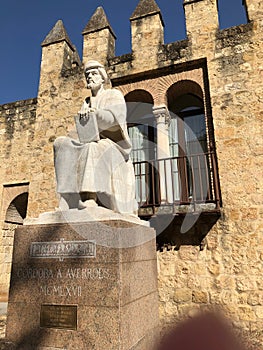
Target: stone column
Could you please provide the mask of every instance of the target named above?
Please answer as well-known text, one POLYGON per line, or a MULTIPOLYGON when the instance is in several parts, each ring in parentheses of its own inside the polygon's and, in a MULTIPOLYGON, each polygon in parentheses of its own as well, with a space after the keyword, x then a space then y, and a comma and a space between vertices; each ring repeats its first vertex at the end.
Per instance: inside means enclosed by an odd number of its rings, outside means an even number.
POLYGON ((160 191, 161 203, 165 204, 166 203, 172 203, 173 199, 172 193, 171 172, 171 165, 170 160, 163 160, 169 158, 170 158, 169 141, 169 126, 171 117, 169 112, 165 104, 160 106, 153 106, 153 113, 155 117, 156 121, 157 129, 157 159, 159 160, 158 164, 158 168, 160 180, 160 191))

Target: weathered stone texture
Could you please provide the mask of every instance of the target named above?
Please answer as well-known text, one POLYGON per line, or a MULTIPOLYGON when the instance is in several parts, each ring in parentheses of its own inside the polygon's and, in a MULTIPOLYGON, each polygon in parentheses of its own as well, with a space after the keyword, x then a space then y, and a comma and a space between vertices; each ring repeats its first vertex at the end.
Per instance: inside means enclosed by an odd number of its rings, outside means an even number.
POLYGON ((86 94, 84 81, 83 70, 79 67, 69 69, 72 75, 67 76, 66 69, 69 59, 73 52, 66 42, 60 42, 43 48, 39 89, 38 96, 37 121, 35 125, 35 138, 33 147, 36 151, 37 155, 41 154, 41 162, 35 164, 35 171, 38 175, 39 179, 35 181, 33 180, 30 185, 28 215, 32 217, 43 211, 53 210, 57 205, 55 186, 53 159, 53 143, 56 137, 69 134, 74 128, 74 117, 80 108, 86 94), (43 140, 41 149, 37 144, 39 140, 43 140), (56 53, 54 58, 54 49, 56 53), (39 201, 40 196, 43 199, 39 201))
POLYGON ((158 68, 158 53, 164 42, 164 38, 163 25, 162 19, 159 13, 154 13, 143 17, 139 17, 131 20, 132 50, 135 58, 133 62, 133 68, 134 72, 142 72, 151 68, 158 68), (149 66, 149 61, 151 62, 151 66, 149 66), (143 60, 142 57, 142 51, 143 53, 143 60))
POLYGON ((19 101, 0 106, 0 124, 1 144, 0 159, 1 163, 0 172, 0 181, 2 185, 0 190, 1 198, 0 227, 2 231, 0 238, 0 264, 1 268, 0 289, 0 301, 7 301, 8 288, 10 276, 12 253, 12 248, 13 232, 16 225, 6 224, 2 224, 6 214, 4 210, 6 210, 3 194, 3 184, 12 184, 21 183, 29 180, 34 173, 32 169, 31 164, 35 163, 33 156, 34 151, 32 147, 32 143, 34 138, 36 118, 37 99, 30 99, 23 101, 19 101))
POLYGON ((2 232, 1 239, 0 253, 1 265, 0 264, 1 268, 0 272, 1 274, 0 286, 1 290, 0 297, 0 302, 2 301, 6 302, 7 300, 11 269, 12 262, 13 244, 14 232, 17 225, 13 224, 5 223, 1 225, 2 232))
MULTIPOLYGON (((213 114, 223 205, 223 214, 216 226, 207 236, 207 245, 203 251, 199 252, 197 247, 183 247, 178 251, 165 251, 159 253, 159 274, 160 312, 164 323, 168 325, 174 322, 174 318, 191 316, 191 310, 219 305, 236 327, 243 330, 242 336, 261 349, 263 332, 260 325, 262 314, 262 256, 262 191, 263 185, 261 173, 263 149, 262 138, 262 95, 263 91, 262 76, 263 71, 262 58, 263 34, 257 30, 262 26, 262 20, 257 20, 260 4, 256 1, 249 2, 248 8, 253 9, 253 23, 220 31, 215 27, 213 31, 208 31, 208 16, 203 15, 209 11, 208 1, 201 1, 191 5, 191 10, 185 6, 188 31, 193 57, 201 57, 205 53, 208 65, 210 90, 212 101, 213 114), (167 292, 173 286, 175 293, 167 292)), ((213 15, 211 21, 217 22, 213 15)))
POLYGON ((115 40, 116 38, 111 26, 105 13, 102 7, 98 7, 97 9, 85 27, 82 33, 83 35, 83 59, 84 63, 87 59, 95 59, 104 65, 108 64, 107 63, 108 59, 115 57, 115 40))
POLYGON ((158 61, 160 66, 166 66, 166 65, 171 63, 175 63, 180 60, 181 62, 185 61, 189 58, 191 57, 191 47, 188 40, 180 40, 182 41, 175 42, 170 44, 162 45, 158 53, 158 61))
POLYGON ((74 46, 68 36, 64 26, 62 20, 58 20, 57 22, 50 32, 46 37, 42 43, 42 47, 45 46, 59 42, 66 41, 70 47, 74 48, 74 46))
POLYGON ((89 59, 95 59, 103 63, 101 64, 106 64, 108 59, 114 57, 115 51, 115 39, 112 33, 107 27, 101 30, 89 33, 84 35, 83 42, 83 58, 86 62, 88 58, 89 59), (93 44, 96 43, 96 46, 93 44))
MULTIPOLYGON (((181 80, 193 80, 203 88, 202 74, 197 69, 191 70, 191 63, 204 58, 206 62, 218 162, 222 201, 221 217, 207 235, 207 243, 202 251, 196 246, 184 245, 178 250, 158 252, 160 319, 165 328, 183 317, 191 316, 200 309, 221 307, 234 326, 260 349, 262 337, 263 292, 262 277, 263 245, 262 241, 263 225, 263 180, 262 176, 263 156, 262 128, 263 112, 263 53, 263 2, 259 0, 246 0, 250 23, 219 31, 218 26, 218 16, 215 0, 184 1, 188 39, 178 43, 163 44, 163 29, 160 14, 156 13, 132 20, 132 53, 118 57, 110 57, 108 71, 116 87, 119 79, 126 77, 126 83, 119 87, 125 94, 132 88, 150 91, 157 105, 167 103, 165 92, 171 85, 181 80), (166 67, 174 70, 171 74, 151 76, 151 71, 166 67), (141 75, 136 82, 130 83, 129 76, 141 75), (180 75, 175 72, 175 67, 180 67, 180 75)), ((2 184, 30 181, 28 215, 33 217, 44 211, 53 210, 57 205, 54 177, 52 144, 56 137, 67 134, 73 126, 73 117, 78 111, 87 92, 81 65, 73 67, 74 49, 64 41, 43 47, 40 82, 37 100, 29 100, 0 106, 1 160, 0 180, 2 184)), ((109 58, 105 50, 113 47, 109 40, 110 30, 105 28, 90 34, 94 40, 84 41, 90 52, 86 51, 85 58, 109 58)), ((1 240, 1 261, 6 261, 1 278, 1 285, 6 294, 10 259, 4 257, 6 252, 11 253, 12 233, 1 240)))

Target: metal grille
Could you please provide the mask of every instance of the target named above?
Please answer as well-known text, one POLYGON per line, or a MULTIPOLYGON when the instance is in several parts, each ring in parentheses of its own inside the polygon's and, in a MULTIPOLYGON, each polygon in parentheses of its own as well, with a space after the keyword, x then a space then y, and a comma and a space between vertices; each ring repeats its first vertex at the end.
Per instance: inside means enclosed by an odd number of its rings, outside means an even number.
POLYGON ((173 206, 176 213, 176 205, 189 205, 196 206, 201 204, 214 203, 214 209, 219 209, 220 205, 220 199, 216 160, 214 152, 197 154, 179 157, 174 157, 155 160, 133 162, 134 166, 136 182, 136 198, 140 208, 152 207, 154 212, 154 208, 163 205, 173 206))

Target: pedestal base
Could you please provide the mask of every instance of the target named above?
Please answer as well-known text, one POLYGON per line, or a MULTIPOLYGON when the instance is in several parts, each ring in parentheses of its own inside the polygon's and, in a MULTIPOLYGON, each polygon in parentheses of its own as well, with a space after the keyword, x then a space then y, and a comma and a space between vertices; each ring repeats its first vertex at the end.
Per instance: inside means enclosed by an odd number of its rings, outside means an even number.
POLYGON ((102 221, 98 222, 69 223, 21 226, 17 229, 15 235, 7 324, 7 339, 15 344, 16 348, 23 350, 38 349, 47 350, 62 349, 129 350, 148 350, 153 348, 158 331, 158 306, 155 232, 151 228, 123 221, 102 221))

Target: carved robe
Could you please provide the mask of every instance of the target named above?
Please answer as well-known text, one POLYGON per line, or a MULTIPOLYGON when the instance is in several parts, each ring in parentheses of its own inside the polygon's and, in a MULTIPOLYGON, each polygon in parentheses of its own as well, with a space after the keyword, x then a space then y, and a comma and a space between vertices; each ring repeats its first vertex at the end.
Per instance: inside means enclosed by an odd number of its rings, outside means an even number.
POLYGON ((98 110, 110 112, 114 118, 114 123, 103 130, 99 129, 100 140, 87 143, 83 143, 68 137, 59 137, 54 144, 54 158, 58 193, 70 193, 95 192, 100 202, 106 207, 120 213, 136 213, 137 209, 137 204, 135 200, 135 181, 133 165, 129 158, 129 154, 131 150, 131 143, 128 135, 126 121, 126 104, 122 94, 116 89, 103 90, 97 97, 88 99, 84 102, 87 106, 98 110))

